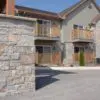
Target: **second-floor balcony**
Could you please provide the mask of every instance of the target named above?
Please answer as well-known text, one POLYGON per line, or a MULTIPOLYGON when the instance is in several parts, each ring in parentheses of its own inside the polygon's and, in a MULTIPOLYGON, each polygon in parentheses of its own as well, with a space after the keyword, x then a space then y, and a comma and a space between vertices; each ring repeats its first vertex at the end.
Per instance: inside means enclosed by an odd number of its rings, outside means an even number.
POLYGON ((72 41, 75 42, 93 42, 94 40, 94 36, 93 31, 88 30, 84 29, 73 29, 72 34, 72 41))
POLYGON ((60 28, 58 24, 59 23, 55 23, 55 25, 53 22, 49 21, 42 20, 38 20, 36 24, 36 31, 34 37, 35 35, 35 39, 40 39, 44 40, 42 39, 47 40, 59 40, 60 38, 60 28))

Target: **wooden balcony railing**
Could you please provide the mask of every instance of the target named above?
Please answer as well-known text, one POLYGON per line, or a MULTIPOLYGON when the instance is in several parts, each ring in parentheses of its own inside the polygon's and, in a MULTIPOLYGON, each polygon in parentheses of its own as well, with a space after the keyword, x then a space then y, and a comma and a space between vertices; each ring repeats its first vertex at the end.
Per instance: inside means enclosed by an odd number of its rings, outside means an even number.
POLYGON ((60 38, 60 35, 56 34, 46 33, 47 34, 35 33, 36 38, 37 37, 41 37, 54 38, 60 38))
POLYGON ((35 36, 38 37, 51 37, 50 33, 45 33, 47 34, 41 33, 35 33, 35 36))
POLYGON ((35 36, 38 37, 47 37, 51 38, 54 37, 58 37, 56 38, 60 37, 60 28, 58 23, 55 24, 51 22, 51 24, 46 26, 47 25, 42 25, 37 23, 36 28, 35 36))
POLYGON ((85 41, 88 40, 93 40, 94 39, 93 32, 89 30, 79 29, 74 29, 72 32, 72 40, 81 40, 79 41, 83 40, 85 41))

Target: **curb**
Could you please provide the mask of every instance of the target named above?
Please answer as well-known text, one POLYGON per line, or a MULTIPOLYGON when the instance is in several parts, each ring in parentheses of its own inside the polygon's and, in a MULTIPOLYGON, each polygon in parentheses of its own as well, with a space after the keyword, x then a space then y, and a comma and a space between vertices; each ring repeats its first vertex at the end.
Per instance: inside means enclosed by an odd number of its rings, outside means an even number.
POLYGON ((63 71, 72 70, 100 70, 100 67, 49 67, 53 70, 65 70, 63 71))

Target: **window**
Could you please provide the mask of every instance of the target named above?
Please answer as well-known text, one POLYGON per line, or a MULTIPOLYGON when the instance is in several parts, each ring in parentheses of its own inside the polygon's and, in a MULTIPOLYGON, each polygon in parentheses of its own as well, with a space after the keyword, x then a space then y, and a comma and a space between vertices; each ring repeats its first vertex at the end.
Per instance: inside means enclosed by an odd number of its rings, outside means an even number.
POLYGON ((78 29, 78 25, 73 25, 74 30, 75 29, 78 29))
POLYGON ((83 29, 83 26, 79 26, 78 25, 79 29, 83 29))
POLYGON ((83 26, 81 25, 75 25, 74 23, 73 28, 76 29, 83 29, 83 26))
POLYGON ((50 28, 51 24, 50 26, 50 21, 46 20, 39 20, 37 21, 38 25, 38 35, 41 36, 49 36, 50 34, 50 28))
POLYGON ((36 52, 41 53, 51 53, 51 47, 49 46, 36 46, 36 52))
POLYGON ((47 47, 49 46, 43 48, 44 51, 42 52, 47 53, 51 53, 51 47, 47 47))
POLYGON ((79 53, 79 47, 74 47, 74 53, 79 53))
POLYGON ((81 51, 85 52, 84 51, 84 47, 74 47, 74 53, 79 53, 81 51))
POLYGON ((84 53, 84 47, 80 47, 80 51, 83 51, 84 53))
POLYGON ((42 24, 43 24, 42 20, 39 20, 37 21, 38 25, 38 35, 41 36, 42 34, 42 24))
POLYGON ((41 46, 37 46, 36 48, 36 52, 41 53, 43 53, 43 47, 41 46))
POLYGON ((87 7, 90 9, 92 9, 92 5, 91 4, 87 7))

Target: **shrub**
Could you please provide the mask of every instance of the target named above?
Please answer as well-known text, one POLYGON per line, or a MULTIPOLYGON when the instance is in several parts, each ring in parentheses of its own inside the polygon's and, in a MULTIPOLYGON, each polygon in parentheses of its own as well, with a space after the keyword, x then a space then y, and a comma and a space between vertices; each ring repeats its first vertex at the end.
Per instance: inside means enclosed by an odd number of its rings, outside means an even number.
POLYGON ((84 52, 82 51, 80 51, 80 66, 85 66, 84 56, 84 52))

